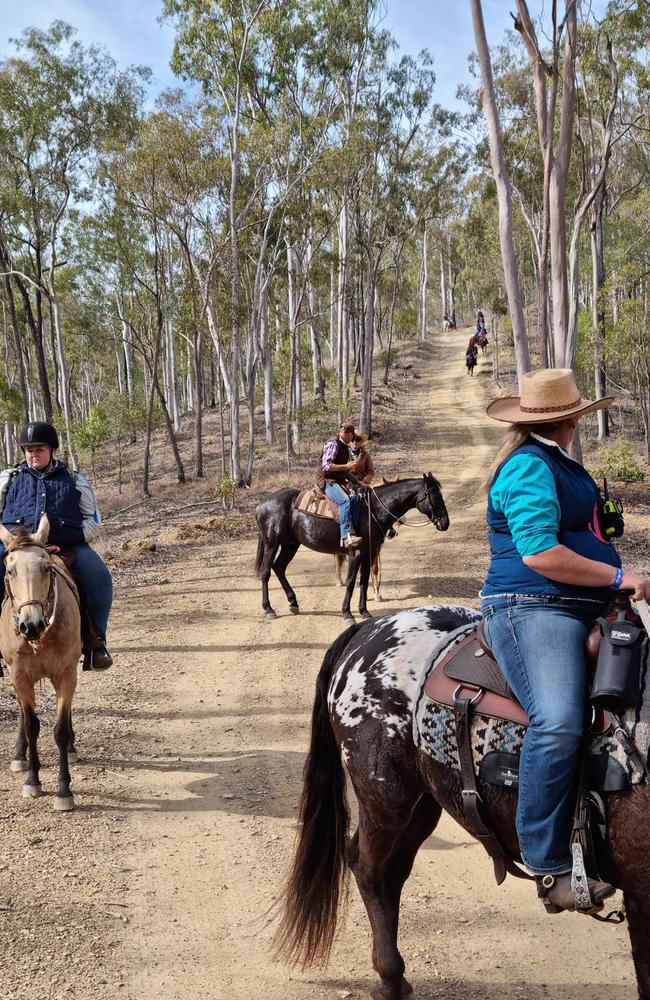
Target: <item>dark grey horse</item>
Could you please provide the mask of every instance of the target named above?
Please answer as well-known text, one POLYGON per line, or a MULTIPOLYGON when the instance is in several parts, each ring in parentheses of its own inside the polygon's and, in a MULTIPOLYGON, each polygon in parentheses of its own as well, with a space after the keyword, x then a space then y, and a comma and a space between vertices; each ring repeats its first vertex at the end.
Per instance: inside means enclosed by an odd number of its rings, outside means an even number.
MULTIPOLYGON (((344 620, 354 622, 350 607, 357 574, 361 569, 359 611, 363 619, 372 617, 367 609, 367 593, 371 566, 390 529, 408 511, 416 507, 441 532, 449 528, 449 519, 439 483, 430 472, 421 478, 406 479, 377 487, 359 500, 359 510, 355 530, 363 539, 361 546, 349 553, 346 589, 342 608, 344 620)), ((273 569, 289 600, 290 612, 299 613, 297 598, 286 577, 286 570, 301 544, 320 552, 331 554, 340 554, 340 532, 338 522, 297 511, 293 506, 299 490, 284 488, 264 498, 257 507, 255 515, 260 536, 255 566, 256 573, 262 581, 263 607, 267 618, 277 618, 269 600, 268 582, 273 569)))

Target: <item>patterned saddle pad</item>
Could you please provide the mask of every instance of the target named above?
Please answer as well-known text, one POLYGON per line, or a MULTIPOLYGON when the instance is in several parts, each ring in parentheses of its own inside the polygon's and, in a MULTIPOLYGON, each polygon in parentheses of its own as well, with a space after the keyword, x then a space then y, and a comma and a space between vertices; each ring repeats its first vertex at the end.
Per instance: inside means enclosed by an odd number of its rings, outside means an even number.
POLYGON ((339 523, 339 518, 338 505, 334 502, 328 499, 328 497, 318 489, 308 489, 300 492, 296 498, 293 505, 296 510, 310 515, 327 519, 331 519, 339 523))
MULTIPOLYGON (((460 682, 446 673, 443 662, 454 647, 470 643, 477 626, 472 622, 449 634, 435 650, 421 682, 414 715, 414 737, 416 745, 436 762, 461 771, 457 747, 453 692, 460 682)), ((483 780, 514 787, 518 784, 519 755, 528 724, 526 713, 516 702, 488 691, 475 705, 472 718, 471 739, 475 770, 483 780)), ((628 757, 614 737, 612 727, 607 716, 604 722, 592 736, 588 762, 591 788, 595 791, 612 791, 624 789, 643 780, 630 765, 628 757)), ((650 748, 650 695, 646 690, 650 646, 646 642, 642 668, 642 700, 638 708, 628 710, 623 720, 645 760, 650 748)), ((472 684, 463 684, 465 694, 472 684)))

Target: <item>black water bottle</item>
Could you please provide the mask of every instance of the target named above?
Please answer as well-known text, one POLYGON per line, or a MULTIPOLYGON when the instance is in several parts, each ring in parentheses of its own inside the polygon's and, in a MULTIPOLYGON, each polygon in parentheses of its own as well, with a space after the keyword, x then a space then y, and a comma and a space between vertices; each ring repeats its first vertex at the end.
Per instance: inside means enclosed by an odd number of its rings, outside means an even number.
POLYGON ((629 599, 632 591, 617 591, 614 596, 613 609, 617 617, 611 621, 600 620, 600 625, 602 637, 590 695, 593 704, 618 713, 627 707, 636 706, 640 691, 641 653, 644 630, 626 617, 631 608, 629 599))

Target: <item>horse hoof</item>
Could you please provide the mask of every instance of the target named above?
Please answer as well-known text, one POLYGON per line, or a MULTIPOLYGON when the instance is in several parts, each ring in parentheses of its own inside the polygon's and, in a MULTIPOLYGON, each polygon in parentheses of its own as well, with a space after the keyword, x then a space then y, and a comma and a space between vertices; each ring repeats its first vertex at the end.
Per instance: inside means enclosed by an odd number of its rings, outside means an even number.
POLYGON ((79 761, 79 755, 77 751, 68 751, 68 764, 77 764, 79 761))
POLYGON ((55 796, 53 807, 55 811, 64 812, 68 812, 73 810, 75 805, 74 795, 65 797, 55 796))
POLYGON ((375 601, 378 602, 382 602, 383 600, 383 598, 381 594, 376 594, 375 597, 375 601))
POLYGON ((10 763, 10 771, 17 773, 20 772, 24 772, 28 770, 28 763, 26 760, 18 759, 13 759, 10 763))
POLYGON ((35 798, 43 796, 42 785, 40 784, 36 785, 24 784, 22 787, 22 797, 27 798, 35 798))
POLYGON ((365 620, 371 619, 373 618, 372 614, 369 611, 365 610, 364 611, 360 613, 361 618, 365 620))
POLYGON ((289 609, 291 614, 296 615, 300 613, 299 608, 298 606, 290 605, 289 609))
POLYGON ((344 614, 343 617, 344 622, 349 625, 356 624, 356 620, 352 614, 344 614))
POLYGON ((278 616, 277 615, 274 611, 270 610, 265 612, 265 618, 268 620, 276 620, 278 616))

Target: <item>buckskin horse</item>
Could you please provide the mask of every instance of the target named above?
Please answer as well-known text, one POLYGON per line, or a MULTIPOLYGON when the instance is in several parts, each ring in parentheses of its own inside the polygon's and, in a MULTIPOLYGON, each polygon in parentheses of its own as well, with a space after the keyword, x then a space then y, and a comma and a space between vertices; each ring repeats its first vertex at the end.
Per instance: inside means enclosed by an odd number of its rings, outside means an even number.
MULTIPOLYGON (((309 752, 305 763, 298 842, 283 901, 283 914, 275 938, 276 954, 305 965, 327 960, 334 939, 338 907, 346 886, 346 866, 353 872, 372 927, 372 963, 382 982, 372 991, 373 1000, 399 1000, 411 991, 397 939, 401 892, 420 846, 433 832, 444 809, 473 836, 462 802, 462 782, 458 771, 435 761, 415 747, 413 718, 422 678, 433 651, 454 631, 479 620, 479 614, 468 607, 428 606, 386 616, 348 628, 328 649, 317 679, 309 752), (349 816, 343 761, 360 807, 356 833, 348 840, 349 816)), ((638 783, 627 790, 604 794, 610 877, 623 892, 637 979, 639 1000, 650 1000, 650 786, 638 783)), ((515 824, 516 790, 482 782, 481 799, 491 825, 509 859, 520 860, 515 824)), ((441 738, 455 740, 446 728, 441 738)), ((540 919, 547 919, 540 904, 540 919)))
MULTIPOLYGON (((430 472, 422 476, 380 486, 368 492, 366 501, 359 502, 356 530, 363 540, 360 547, 349 553, 347 582, 342 611, 345 621, 354 622, 350 607, 357 575, 360 569, 359 612, 364 619, 372 617, 367 609, 367 593, 371 567, 391 527, 411 509, 416 508, 441 532, 449 528, 449 518, 439 483, 430 472)), ((300 613, 297 598, 286 577, 286 570, 301 544, 316 551, 335 555, 340 553, 340 531, 338 522, 297 511, 293 506, 299 490, 284 488, 267 496, 258 504, 255 513, 259 534, 255 571, 262 582, 263 606, 266 617, 272 619, 277 617, 269 601, 268 584, 272 569, 282 586, 288 599, 291 614, 300 613)))
POLYGON ((70 785, 69 760, 75 756, 71 709, 77 682, 77 666, 81 654, 80 613, 75 587, 61 563, 51 557, 46 546, 49 530, 49 520, 44 514, 35 533, 31 534, 23 527, 13 534, 0 524, 0 538, 6 547, 6 596, 0 616, 0 645, 19 704, 19 730, 14 759, 11 763, 11 771, 28 772, 22 791, 23 797, 40 797, 43 793, 39 775, 40 767, 37 744, 40 725, 35 709, 34 687, 38 681, 49 678, 56 692, 56 718, 54 736, 59 752, 58 790, 53 805, 56 811, 71 811, 75 805, 70 785))

